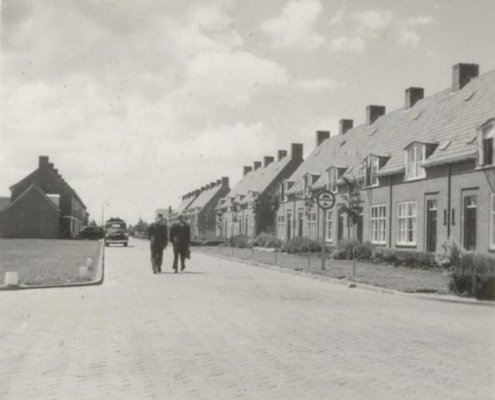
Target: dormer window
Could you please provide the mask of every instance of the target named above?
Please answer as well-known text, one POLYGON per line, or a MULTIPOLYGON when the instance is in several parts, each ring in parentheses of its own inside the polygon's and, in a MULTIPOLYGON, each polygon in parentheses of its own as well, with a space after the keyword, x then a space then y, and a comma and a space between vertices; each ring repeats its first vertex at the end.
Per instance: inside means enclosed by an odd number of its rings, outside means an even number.
POLYGON ((307 172, 304 176, 304 196, 309 196, 311 191, 312 185, 315 183, 319 176, 318 174, 308 173, 307 172))
POLYGON ((328 178, 328 190, 329 190, 333 193, 337 193, 338 189, 337 182, 340 177, 339 174, 339 169, 336 167, 331 167, 327 170, 328 178))
POLYGON ((493 119, 484 124, 480 129, 478 139, 478 160, 479 166, 489 166, 495 164, 494 152, 495 148, 495 122, 493 119))
POLYGON ((364 177, 364 182, 365 186, 378 186, 379 184, 378 173, 380 165, 380 158, 374 155, 370 155, 366 160, 363 173, 364 177))
POLYGON ((414 143, 407 147, 405 151, 406 173, 406 179, 413 179, 424 178, 426 177, 426 173, 425 169, 420 164, 425 161, 426 157, 426 145, 423 143, 414 143))

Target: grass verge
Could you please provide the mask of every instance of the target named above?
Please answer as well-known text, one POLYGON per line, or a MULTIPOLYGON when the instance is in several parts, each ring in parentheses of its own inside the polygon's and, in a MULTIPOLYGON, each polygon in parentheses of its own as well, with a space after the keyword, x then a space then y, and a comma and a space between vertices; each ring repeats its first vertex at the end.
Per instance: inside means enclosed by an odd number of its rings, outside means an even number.
POLYGON ((347 279, 351 281, 404 292, 436 293, 443 294, 449 293, 449 279, 448 275, 438 270, 421 270, 384 264, 376 264, 357 261, 356 272, 352 277, 352 261, 326 259, 326 270, 321 271, 321 257, 317 254, 301 255, 261 251, 243 248, 235 248, 219 246, 206 246, 204 247, 196 247, 195 250, 206 254, 227 256, 239 259, 274 265, 284 268, 326 276, 339 279, 347 279))
POLYGON ((0 286, 4 283, 5 272, 18 272, 20 285, 61 285, 70 283, 89 282, 95 279, 102 243, 94 241, 25 239, 0 239, 0 286), (84 277, 80 275, 79 267, 84 266, 88 257, 93 260, 93 267, 88 269, 88 273, 84 277))

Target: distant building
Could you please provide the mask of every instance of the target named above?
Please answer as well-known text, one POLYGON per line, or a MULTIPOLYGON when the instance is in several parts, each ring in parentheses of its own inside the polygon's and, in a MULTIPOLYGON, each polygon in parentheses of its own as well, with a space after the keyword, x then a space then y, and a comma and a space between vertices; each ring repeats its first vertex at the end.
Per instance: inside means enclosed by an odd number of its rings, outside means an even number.
POLYGON ((217 221, 216 208, 221 198, 223 198, 230 190, 228 177, 224 177, 214 182, 212 182, 202 187, 198 195, 188 207, 185 212, 191 227, 191 232, 194 237, 200 237, 215 236, 216 234, 217 221))
POLYGON ((355 235, 359 241, 369 241, 376 245, 400 250, 436 252, 446 239, 454 240, 465 250, 489 253, 495 249, 495 70, 479 76, 477 64, 458 64, 453 67, 451 87, 427 97, 422 88, 412 87, 406 89, 404 107, 386 114, 384 106, 371 105, 366 108, 366 122, 354 128, 352 120, 341 120, 339 134, 321 142, 294 173, 280 185, 279 192, 281 203, 277 213, 277 236, 284 240, 299 236, 326 241, 331 246, 352 236, 351 227, 342 207, 346 201, 346 179, 355 182, 360 189, 362 213, 358 220, 355 235), (336 206, 324 214, 315 203, 315 195, 322 189, 331 190, 336 197, 336 206))
POLYGON ((85 205, 77 194, 62 177, 47 156, 40 156, 38 168, 20 181, 10 187, 11 197, 7 203, 4 197, 0 202, 0 237, 23 238, 64 238, 75 237, 79 231, 87 224, 89 215, 85 205))
POLYGON ((160 217, 165 219, 168 220, 172 214, 172 209, 170 206, 169 208, 163 209, 156 209, 155 214, 155 218, 160 217))
POLYGON ((259 161, 254 162, 253 167, 247 165, 243 169, 243 178, 221 201, 217 209, 217 216, 219 220, 217 235, 225 237, 229 237, 240 234, 254 237, 263 232, 273 232, 275 227, 275 219, 276 213, 273 202, 280 183, 294 173, 303 161, 303 144, 293 143, 291 147, 291 153, 288 157, 286 150, 278 150, 277 159, 265 155, 263 162, 259 161))
POLYGON ((216 235, 217 219, 216 208, 221 198, 225 196, 230 190, 228 177, 222 177, 222 178, 210 183, 182 196, 182 200, 176 209, 171 213, 169 225, 177 221, 179 216, 181 215, 186 217, 191 227, 191 233, 193 237, 207 237, 216 235))

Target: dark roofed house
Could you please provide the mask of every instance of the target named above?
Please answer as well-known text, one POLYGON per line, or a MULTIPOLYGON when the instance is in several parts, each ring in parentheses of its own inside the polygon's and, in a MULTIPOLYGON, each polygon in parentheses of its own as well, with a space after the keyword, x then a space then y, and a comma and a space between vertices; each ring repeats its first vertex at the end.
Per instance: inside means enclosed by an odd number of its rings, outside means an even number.
POLYGON ((203 187, 199 194, 188 207, 186 213, 189 222, 191 226, 191 233, 194 238, 204 238, 216 236, 217 231, 217 227, 216 208, 221 198, 223 198, 230 190, 228 177, 224 177, 203 187))
POLYGON ((353 235, 339 206, 344 202, 342 195, 345 191, 344 177, 356 181, 361 188, 363 211, 355 233, 359 240, 397 249, 435 252, 446 239, 454 240, 466 250, 487 252, 495 250, 495 160, 493 155, 495 139, 495 70, 478 76, 478 69, 469 64, 458 64, 454 67, 452 87, 425 98, 422 88, 410 88, 405 91, 405 106, 389 113, 382 107, 368 109, 367 122, 354 128, 352 123, 345 131, 325 141, 312 152, 280 189, 282 202, 278 214, 278 236, 282 239, 294 236, 304 236, 319 240, 323 234, 328 245, 335 245, 339 240, 353 235), (321 210, 304 199, 313 197, 321 189, 331 189, 337 196, 337 206, 326 214, 325 221, 321 210))
POLYGON ((0 237, 64 238, 77 236, 80 229, 87 224, 89 215, 84 204, 77 193, 67 183, 61 176, 46 156, 40 156, 38 168, 20 181, 10 187, 11 195, 9 204, 5 207, 0 209, 0 237))
POLYGON ((290 176, 303 161, 303 149, 302 144, 293 143, 290 156, 284 151, 279 151, 276 161, 273 157, 265 157, 263 162, 254 162, 252 167, 243 167, 244 175, 241 180, 221 201, 217 209, 220 220, 218 234, 225 237, 241 234, 253 237, 262 232, 273 232, 274 228, 275 211, 273 207, 272 200, 280 182, 290 176))

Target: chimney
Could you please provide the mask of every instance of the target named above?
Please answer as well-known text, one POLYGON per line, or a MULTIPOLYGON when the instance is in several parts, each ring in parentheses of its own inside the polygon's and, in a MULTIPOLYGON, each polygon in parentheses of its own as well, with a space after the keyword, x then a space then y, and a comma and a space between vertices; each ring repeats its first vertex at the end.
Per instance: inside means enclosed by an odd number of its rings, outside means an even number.
POLYGON ((317 131, 316 132, 316 147, 317 147, 323 143, 324 141, 330 137, 330 131, 323 131, 319 130, 317 131))
POLYGON ((215 187, 216 186, 216 182, 211 182, 209 188, 211 189, 215 187))
POLYGON ((369 126, 375 122, 380 116, 384 115, 386 110, 385 106, 375 105, 368 105, 366 109, 366 118, 367 126, 369 126))
POLYGON ((460 63, 453 66, 452 83, 452 91, 460 90, 473 78, 477 77, 479 74, 479 64, 474 64, 460 63))
POLYGON ((192 196, 197 197, 200 193, 201 191, 198 189, 197 189, 191 193, 191 197, 194 197, 192 196))
POLYGON ((39 168, 46 167, 49 165, 48 159, 49 160, 48 156, 39 156, 39 168))
POLYGON ((222 180, 221 179, 217 179, 216 181, 216 185, 219 186, 222 184, 222 180))
POLYGON ((424 98, 424 89, 419 87, 409 87, 405 92, 405 109, 409 109, 413 107, 416 103, 418 101, 424 98))
POLYGON ((344 135, 348 130, 353 128, 353 120, 351 119, 340 119, 339 122, 339 135, 344 135))
POLYGON ((244 166, 243 169, 243 176, 247 175, 248 173, 252 171, 252 167, 250 166, 244 166))
POLYGON ((279 161, 283 158, 287 156, 287 151, 285 150, 278 150, 277 156, 277 160, 279 161))
POLYGON ((199 191, 200 193, 205 191, 207 188, 207 186, 202 186, 199 191))
POLYGON ((292 143, 291 146, 291 159, 294 160, 302 160, 303 158, 303 144, 297 143, 292 143))
POLYGON ((270 156, 265 156, 263 159, 263 166, 266 167, 271 163, 274 161, 274 157, 270 156))
POLYGON ((255 161, 253 164, 253 169, 254 171, 258 169, 262 166, 262 163, 259 161, 255 161))
POLYGON ((221 182, 222 182, 222 186, 227 187, 229 186, 229 178, 227 177, 222 177, 221 182))

